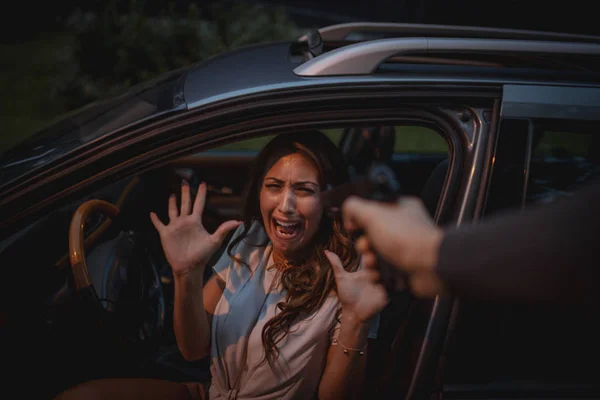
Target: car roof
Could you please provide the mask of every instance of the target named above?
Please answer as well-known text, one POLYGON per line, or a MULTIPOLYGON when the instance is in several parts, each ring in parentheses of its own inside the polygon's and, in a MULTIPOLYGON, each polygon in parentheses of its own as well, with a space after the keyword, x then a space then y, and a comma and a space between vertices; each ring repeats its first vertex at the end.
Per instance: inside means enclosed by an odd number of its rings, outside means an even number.
POLYGON ((193 108, 226 98, 241 96, 253 92, 259 92, 283 86, 293 85, 303 80, 292 71, 303 62, 302 58, 292 53, 291 42, 286 42, 261 44, 242 48, 237 50, 219 55, 198 64, 188 72, 185 80, 184 95, 188 108, 193 108))
MULTIPOLYGON (((513 39, 541 40, 582 42, 600 42, 600 36, 557 32, 477 26, 453 25, 425 24, 374 22, 353 22, 331 25, 317 29, 324 42, 358 41, 398 37, 436 37, 513 39)), ((305 35, 299 38, 300 41, 307 40, 309 36, 305 35)))
POLYGON ((258 45, 223 54, 199 64, 188 73, 185 82, 185 97, 188 107, 192 108, 248 94, 297 87, 328 85, 334 83, 369 81, 381 79, 412 80, 416 77, 433 76, 455 79, 460 72, 471 81, 483 81, 494 77, 497 83, 512 79, 526 79, 580 83, 598 83, 600 68, 600 36, 467 26, 381 23, 348 23, 324 27, 301 37, 294 43, 287 42, 258 45))
POLYGON ((512 68, 516 66, 530 68, 540 71, 549 70, 600 72, 600 36, 467 26, 384 23, 348 23, 330 26, 311 32, 299 39, 307 44, 312 57, 295 70, 296 74, 303 76, 365 75, 374 73, 380 66, 391 63, 447 66, 512 68))
POLYGON ((373 23, 351 23, 324 27, 292 41, 254 45, 216 56, 189 67, 163 75, 150 82, 131 89, 123 95, 87 106, 36 134, 24 142, 0 156, 0 182, 7 183, 92 142, 101 141, 107 135, 116 134, 125 127, 167 114, 195 108, 246 95, 292 88, 382 80, 409 80, 427 79, 431 82, 455 82, 459 80, 500 83, 523 78, 540 81, 598 85, 600 68, 600 37, 596 36, 491 28, 432 25, 373 23))

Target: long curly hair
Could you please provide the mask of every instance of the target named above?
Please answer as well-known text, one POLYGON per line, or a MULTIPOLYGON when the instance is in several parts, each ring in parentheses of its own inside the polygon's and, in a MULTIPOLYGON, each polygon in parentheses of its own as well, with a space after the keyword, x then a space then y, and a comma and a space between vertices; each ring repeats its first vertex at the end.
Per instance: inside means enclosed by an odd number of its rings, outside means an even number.
MULTIPOLYGON (((301 259, 274 260, 276 265, 281 271, 281 284, 286 293, 286 299, 276 304, 280 312, 265 324, 262 333, 262 340, 265 351, 265 359, 271 367, 279 355, 278 343, 289 333, 291 327, 295 322, 307 317, 319 309, 332 291, 336 290, 332 268, 323 250, 331 251, 339 256, 345 269, 352 272, 358 267, 358 256, 354 248, 352 239, 345 229, 339 217, 331 217, 326 211, 321 219, 318 230, 301 259)), ((347 167, 340 151, 327 136, 318 131, 311 131, 277 135, 263 148, 255 161, 249 184, 246 190, 243 211, 244 231, 232 240, 227 249, 228 255, 239 262, 246 264, 232 253, 235 246, 246 237, 253 222, 257 221, 264 227, 260 207, 259 198, 264 176, 277 161, 287 155, 297 153, 306 157, 317 166, 320 189, 325 190, 328 185, 337 185, 345 182, 349 179, 347 167)), ((268 243, 257 243, 250 245, 263 246, 268 243)))

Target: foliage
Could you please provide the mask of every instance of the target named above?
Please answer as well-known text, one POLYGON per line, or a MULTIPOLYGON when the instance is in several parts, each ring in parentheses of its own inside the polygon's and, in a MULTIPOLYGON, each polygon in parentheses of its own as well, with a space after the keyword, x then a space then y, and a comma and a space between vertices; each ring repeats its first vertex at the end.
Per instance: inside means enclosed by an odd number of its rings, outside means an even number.
POLYGON ((96 99, 117 93, 128 87, 152 78, 165 72, 192 64, 219 53, 255 43, 293 39, 301 34, 282 9, 269 8, 253 3, 223 1, 200 8, 191 2, 184 12, 176 11, 172 4, 152 16, 147 13, 142 2, 131 0, 125 13, 117 7, 117 2, 112 0, 102 13, 94 13, 77 11, 69 18, 68 27, 74 34, 71 69, 61 82, 57 89, 67 102, 69 108, 75 108, 96 99))
POLYGON ((112 0, 84 3, 85 9, 73 12, 65 20, 64 32, 54 32, 18 45, 0 45, 0 81, 4 90, 0 99, 0 153, 16 144, 63 115, 98 99, 117 94, 131 86, 171 70, 199 62, 216 54, 255 43, 294 39, 303 33, 287 16, 284 10, 253 3, 221 1, 202 6, 200 1, 186 3, 181 0, 169 2, 156 1, 147 3, 133 0, 128 2, 112 0))
POLYGON ((0 153, 18 143, 46 125, 58 115, 62 114, 66 111, 62 96, 58 97, 54 84, 57 82, 57 78, 68 74, 70 70, 70 57, 64 49, 69 49, 73 38, 69 34, 48 35, 17 45, 0 45, 0 102, 0 153))

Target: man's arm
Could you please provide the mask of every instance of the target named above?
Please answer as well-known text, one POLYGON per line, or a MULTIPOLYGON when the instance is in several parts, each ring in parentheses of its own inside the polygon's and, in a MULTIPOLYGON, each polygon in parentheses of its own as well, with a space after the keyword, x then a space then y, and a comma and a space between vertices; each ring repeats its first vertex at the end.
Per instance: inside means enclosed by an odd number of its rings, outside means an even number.
POLYGON ((597 302, 600 298, 594 288, 600 263, 593 258, 598 244, 597 234, 600 230, 600 180, 570 197, 549 205, 532 207, 526 210, 499 215, 474 225, 465 225, 445 231, 435 225, 419 199, 406 198, 395 204, 384 204, 351 197, 343 205, 344 223, 348 229, 363 229, 366 234, 357 241, 357 249, 362 253, 376 252, 393 265, 408 273, 412 290, 417 296, 430 297, 449 291, 460 296, 488 300, 569 303, 597 302))
POLYGON ((467 297, 493 300, 551 302, 560 303, 597 301, 598 296, 595 292, 600 264, 595 257, 600 229, 600 184, 596 183, 566 199, 547 205, 535 206, 522 212, 499 215, 475 225, 466 226, 446 231, 440 248, 438 262, 435 270, 453 293, 467 297))

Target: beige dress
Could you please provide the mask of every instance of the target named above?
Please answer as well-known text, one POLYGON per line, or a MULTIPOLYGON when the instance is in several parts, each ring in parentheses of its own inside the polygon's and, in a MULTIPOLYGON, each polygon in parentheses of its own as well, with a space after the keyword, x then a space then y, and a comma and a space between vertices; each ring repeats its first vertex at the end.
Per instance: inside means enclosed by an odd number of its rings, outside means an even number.
MULTIPOLYGON (((272 263, 272 247, 266 234, 259 223, 254 223, 247 237, 237 245, 232 253, 246 261, 250 268, 238 262, 234 262, 225 252, 213 268, 226 283, 224 292, 216 307, 211 329, 211 369, 212 379, 209 395, 210 399, 307 399, 314 398, 325 366, 327 353, 333 338, 339 330, 339 324, 335 318, 339 303, 336 295, 332 294, 314 314, 292 326, 289 333, 278 345, 280 353, 273 369, 266 363, 261 364, 265 354, 261 336, 264 325, 279 312, 275 305, 285 299, 285 293, 278 285, 279 276, 275 268, 268 268, 272 263), (238 375, 240 380, 238 393, 231 393, 238 375), (242 366, 246 344, 248 348, 246 363, 242 366), (271 286, 276 277, 278 283, 271 286)), ((234 237, 243 230, 239 227, 234 237)))

